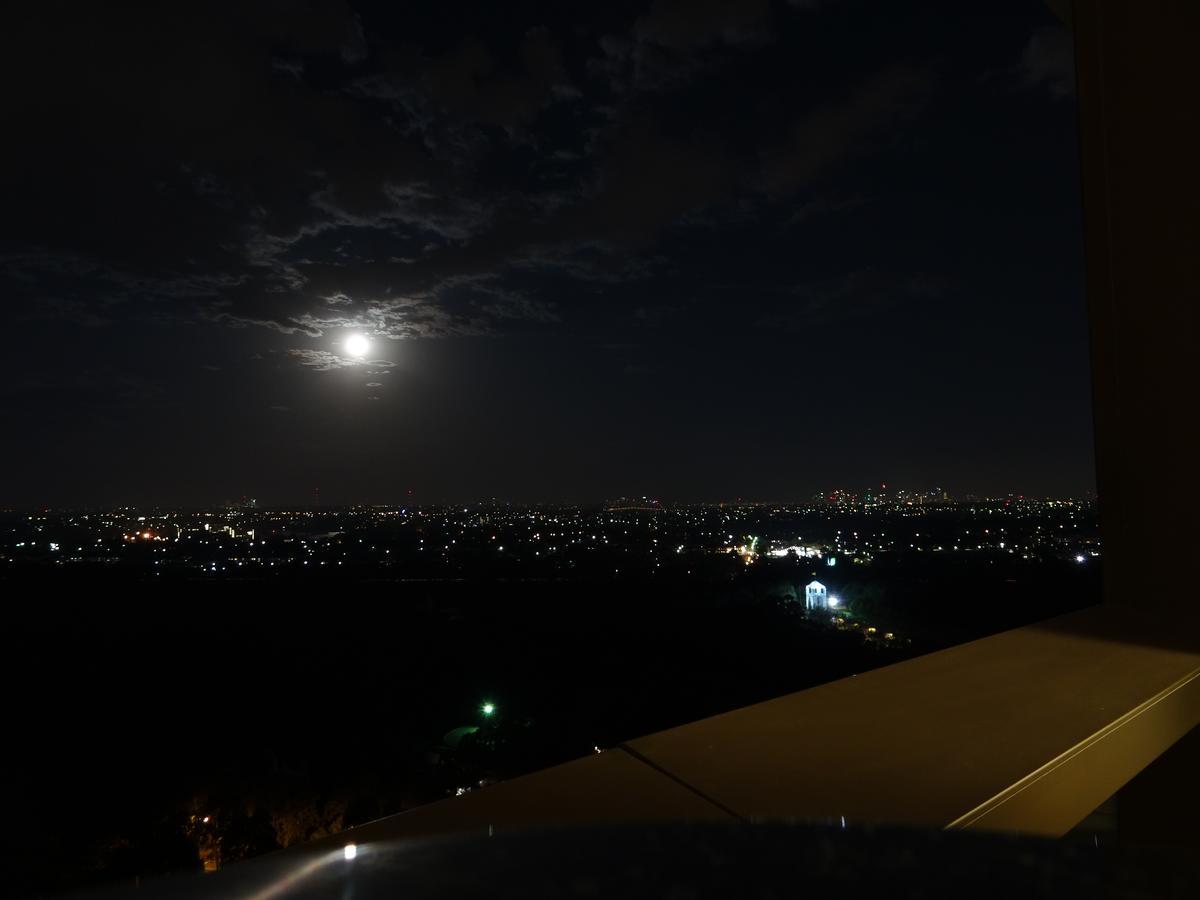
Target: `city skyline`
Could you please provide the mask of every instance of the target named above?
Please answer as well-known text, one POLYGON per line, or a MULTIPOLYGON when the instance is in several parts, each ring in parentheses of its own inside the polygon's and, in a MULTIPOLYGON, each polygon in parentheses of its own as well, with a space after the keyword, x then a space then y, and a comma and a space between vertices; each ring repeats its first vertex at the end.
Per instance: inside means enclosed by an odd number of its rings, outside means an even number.
POLYGON ((14 506, 0 507, 0 512, 12 514, 100 512, 123 510, 152 510, 156 512, 216 513, 239 510, 268 512, 309 511, 333 512, 358 509, 510 508, 515 509, 660 509, 739 507, 805 507, 840 506, 968 504, 972 503, 1010 501, 1095 503, 1097 499, 1094 489, 1076 493, 1052 493, 1040 494, 1009 491, 992 494, 960 493, 938 487, 890 490, 874 494, 872 488, 860 488, 860 493, 843 489, 821 490, 807 496, 741 497, 682 499, 652 495, 636 497, 629 496, 595 497, 578 500, 517 500, 494 496, 457 500, 423 501, 414 495, 394 500, 325 502, 318 491, 313 491, 307 501, 283 502, 247 495, 228 497, 205 503, 108 503, 14 506))

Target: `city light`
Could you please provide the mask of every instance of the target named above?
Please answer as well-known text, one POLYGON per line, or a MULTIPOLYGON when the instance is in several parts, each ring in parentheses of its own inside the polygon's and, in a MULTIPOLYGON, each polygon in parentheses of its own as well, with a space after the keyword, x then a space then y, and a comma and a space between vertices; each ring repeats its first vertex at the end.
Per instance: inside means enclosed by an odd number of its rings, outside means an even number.
POLYGON ((349 861, 355 859, 357 855, 357 845, 354 843, 347 843, 344 848, 344 858, 349 861))
POLYGON ((1086 561, 1086 557, 1080 553, 1075 556, 1075 562, 1081 564, 1086 561))

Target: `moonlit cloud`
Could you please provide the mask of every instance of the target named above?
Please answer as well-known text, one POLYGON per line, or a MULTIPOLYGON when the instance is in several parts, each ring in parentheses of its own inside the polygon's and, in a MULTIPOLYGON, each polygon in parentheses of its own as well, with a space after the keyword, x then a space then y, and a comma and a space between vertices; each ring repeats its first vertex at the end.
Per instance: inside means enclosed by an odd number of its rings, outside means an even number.
POLYGON ((360 365, 359 361, 342 356, 328 351, 308 349, 289 349, 286 353, 301 365, 319 371, 333 371, 338 369, 355 367, 360 365))

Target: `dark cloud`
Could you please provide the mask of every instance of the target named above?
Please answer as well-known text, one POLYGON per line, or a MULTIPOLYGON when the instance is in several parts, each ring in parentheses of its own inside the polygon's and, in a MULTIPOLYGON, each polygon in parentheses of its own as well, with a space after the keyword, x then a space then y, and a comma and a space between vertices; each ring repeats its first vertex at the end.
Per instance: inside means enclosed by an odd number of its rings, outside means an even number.
POLYGON ((1059 25, 1040 27, 1031 35, 1017 66, 1018 74, 1025 86, 1043 88, 1059 99, 1074 96, 1075 90, 1074 48, 1071 33, 1066 27, 1059 25))
POLYGON ((426 77, 432 100, 457 118, 512 129, 528 124, 546 105, 566 94, 555 89, 570 88, 558 43, 547 29, 539 27, 528 30, 521 40, 518 51, 520 66, 517 72, 504 72, 495 55, 480 36, 469 37, 454 51, 432 62, 427 69, 426 77))
POLYGON ((605 78, 616 95, 636 95, 646 92, 667 90, 686 82, 700 72, 715 65, 717 60, 709 51, 728 47, 745 48, 767 42, 772 38, 770 0, 746 0, 738 3, 710 0, 654 0, 645 14, 637 19, 628 33, 606 35, 599 41, 604 54, 590 62, 592 73, 605 78))
POLYGON ((864 268, 834 277, 799 283, 780 293, 775 301, 767 304, 772 308, 758 320, 759 327, 797 331, 811 329, 822 320, 834 318, 852 321, 877 314, 889 308, 932 301, 943 297, 948 289, 944 280, 926 273, 905 273, 864 268))
POLYGON ((769 194, 790 193, 808 186, 829 167, 874 150, 917 112, 928 99, 933 84, 928 72, 909 66, 898 66, 874 74, 838 100, 798 114, 785 141, 763 151, 760 187, 769 194))
POLYGON ((826 195, 818 195, 795 206, 793 210, 789 215, 784 224, 788 226, 797 226, 828 215, 852 211, 864 206, 868 201, 862 194, 838 195, 830 194, 826 195))
POLYGON ((640 42, 654 44, 677 51, 695 51, 717 43, 739 44, 761 42, 769 37, 770 0, 745 0, 732 4, 724 0, 654 0, 648 12, 635 23, 632 35, 640 42))
POLYGON ((435 48, 411 43, 412 36, 335 0, 316 0, 298 17, 265 0, 216 9, 169 6, 139 13, 105 8, 85 28, 63 28, 49 7, 26 11, 8 38, 8 74, 34 86, 18 94, 10 125, 39 139, 5 144, 4 166, 15 215, 7 219, 5 275, 44 314, 94 325, 148 304, 159 315, 314 336, 351 326, 398 338, 479 334, 564 321, 559 301, 534 285, 538 275, 602 285, 644 278, 657 267, 655 244, 667 227, 757 188, 777 197, 803 187, 845 153, 863 153, 870 138, 905 112, 918 88, 910 72, 886 72, 839 103, 795 112, 798 124, 781 140, 770 139, 771 123, 745 123, 764 132, 759 162, 733 149, 746 134, 678 132, 661 122, 672 98, 635 99, 649 85, 661 91, 725 64, 712 51, 744 52, 773 40, 772 6, 764 0, 743 3, 654 1, 569 63, 562 47, 572 34, 535 22, 499 33, 468 33, 435 48), (594 84, 577 77, 607 66, 608 78, 594 84))

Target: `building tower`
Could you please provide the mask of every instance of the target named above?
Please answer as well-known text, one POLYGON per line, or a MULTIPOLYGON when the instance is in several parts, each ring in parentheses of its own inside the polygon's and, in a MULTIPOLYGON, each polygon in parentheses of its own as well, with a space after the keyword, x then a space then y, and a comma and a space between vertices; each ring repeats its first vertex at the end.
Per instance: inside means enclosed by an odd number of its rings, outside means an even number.
POLYGON ((828 597, 826 587, 818 581, 814 580, 805 587, 805 603, 806 611, 811 612, 828 610, 828 597))

